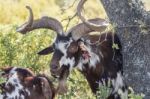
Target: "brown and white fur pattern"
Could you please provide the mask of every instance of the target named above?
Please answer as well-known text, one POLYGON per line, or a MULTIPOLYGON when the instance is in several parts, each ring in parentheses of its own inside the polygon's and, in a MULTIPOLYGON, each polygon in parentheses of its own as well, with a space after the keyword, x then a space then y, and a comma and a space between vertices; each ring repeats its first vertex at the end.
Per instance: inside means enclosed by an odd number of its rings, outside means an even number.
MULTIPOLYGON (((118 45, 119 49, 112 49, 113 43, 112 33, 110 32, 111 33, 107 33, 107 37, 105 38, 106 33, 105 33, 101 35, 101 39, 98 44, 92 44, 90 43, 94 43, 99 40, 99 36, 95 35, 90 35, 85 38, 81 38, 80 40, 76 41, 74 41, 71 37, 67 36, 61 37, 63 36, 57 36, 57 38, 53 46, 53 49, 54 53, 50 65, 52 74, 60 76, 59 78, 60 82, 60 86, 58 91, 63 92, 67 91, 66 90, 66 85, 63 83, 67 82, 65 81, 69 74, 70 70, 73 70, 71 69, 77 67, 86 78, 94 94, 98 90, 99 86, 100 85, 104 85, 105 82, 107 86, 107 84, 110 79, 112 91, 108 99, 127 99, 127 88, 124 82, 123 77, 122 57, 121 50, 121 46, 118 38, 117 35, 114 35, 114 43, 118 45)), ((39 52, 40 55, 44 54, 49 53, 47 49, 51 49, 51 47, 49 47, 39 52)))
POLYGON ((4 77, 6 78, 6 82, 2 83, 0 86, 2 93, 0 95, 0 99, 54 99, 55 94, 55 90, 53 85, 49 79, 45 76, 43 75, 35 76, 30 70, 22 68, 14 67, 9 67, 7 68, 3 68, 2 71, 2 77, 4 77))
POLYGON ((94 35, 90 36, 89 34, 91 32, 104 32, 108 25, 108 23, 106 20, 99 18, 85 20, 81 13, 81 11, 82 7, 86 0, 80 0, 80 1, 77 7, 77 14, 82 21, 82 23, 80 23, 72 27, 72 28, 65 32, 61 23, 56 19, 48 16, 37 19, 34 20, 32 10, 28 5, 27 8, 29 11, 30 15, 28 21, 21 25, 17 30, 19 32, 23 34, 25 34, 33 30, 41 28, 49 29, 54 30, 57 34, 57 36, 55 42, 50 46, 39 52, 38 54, 43 55, 45 55, 53 52, 53 54, 50 65, 51 74, 55 76, 59 77, 59 81, 58 90, 59 93, 63 93, 67 91, 67 88, 66 81, 69 74, 72 69, 73 68, 77 67, 86 78, 94 94, 98 89, 101 82, 103 86, 104 81, 107 85, 107 83, 110 78, 112 91, 108 99, 121 99, 125 96, 126 99, 127 97, 127 89, 125 84, 123 80, 123 66, 122 68, 123 61, 121 51, 121 45, 116 33, 113 38, 113 33, 110 32, 99 35, 94 35), (119 49, 112 49, 113 43, 118 44, 119 49), (90 44, 97 42, 99 43, 95 44, 90 44), (86 36, 89 36, 87 39, 86 36), (100 35, 101 39, 99 40, 100 35), (107 35, 107 37, 104 36, 107 35))

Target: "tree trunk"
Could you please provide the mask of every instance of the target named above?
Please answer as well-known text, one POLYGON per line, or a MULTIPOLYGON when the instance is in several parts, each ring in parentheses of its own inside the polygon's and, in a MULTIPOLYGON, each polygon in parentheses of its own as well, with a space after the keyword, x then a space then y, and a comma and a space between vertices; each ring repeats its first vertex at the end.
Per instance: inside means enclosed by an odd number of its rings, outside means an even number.
POLYGON ((122 50, 124 62, 123 64, 124 66, 124 73, 125 79, 127 84, 133 88, 135 92, 139 93, 143 93, 146 95, 145 98, 146 99, 150 99, 150 26, 148 28, 147 25, 150 25, 150 18, 150 14, 144 10, 142 3, 138 0, 101 0, 102 3, 111 22, 115 28, 115 31, 118 35, 121 41, 122 45, 122 50))

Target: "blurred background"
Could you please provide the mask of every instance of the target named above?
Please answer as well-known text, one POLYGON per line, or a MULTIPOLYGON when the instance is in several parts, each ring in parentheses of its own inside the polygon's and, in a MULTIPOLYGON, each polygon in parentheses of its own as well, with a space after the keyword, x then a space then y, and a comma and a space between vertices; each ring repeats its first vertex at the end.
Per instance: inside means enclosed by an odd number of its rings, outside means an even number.
MULTIPOLYGON (((0 23, 3 24, 19 24, 23 22, 24 22, 28 15, 28 13, 25 7, 27 5, 31 6, 33 10, 35 18, 38 18, 42 16, 49 16, 54 17, 61 21, 63 19, 69 17, 67 16, 71 16, 75 13, 76 9, 76 6, 79 0, 4 0, 6 1, 0 0, 0 23), (74 5, 74 1, 76 1, 75 3, 74 5)), ((96 16, 102 17, 106 17, 105 13, 103 9, 103 8, 98 0, 89 0, 86 4, 86 10, 87 16, 94 17, 98 17, 96 16)))
MULTIPOLYGON (((4 0, 6 1, 0 0, 0 24, 19 24, 23 22, 24 22, 27 17, 28 13, 24 6, 28 5, 31 6, 34 12, 34 14, 35 18, 39 18, 39 17, 47 15, 53 17, 54 17, 61 21, 63 19, 69 17, 67 16, 71 16, 75 13, 76 9, 76 6, 79 0, 4 0), (75 4, 74 3, 74 1, 78 1, 75 4), (65 12, 64 9, 67 9, 65 12), (74 5, 72 6, 73 3, 74 5)), ((106 18, 107 17, 103 8, 100 2, 100 0, 90 0, 86 3, 85 7, 86 11, 85 9, 86 16, 89 16, 89 18, 98 17, 106 18)), ((141 0, 144 4, 147 11, 150 10, 149 4, 150 6, 150 0, 141 0)))
MULTIPOLYGON (((0 0, 0 67, 9 66, 13 66, 26 67, 31 69, 36 73, 44 73, 50 76, 49 69, 49 65, 51 57, 51 55, 41 56, 37 56, 37 52, 50 45, 54 39, 55 38, 55 34, 52 30, 39 29, 25 35, 16 32, 16 28, 23 23, 28 19, 28 10, 24 7, 27 5, 31 6, 32 10, 33 10, 34 16, 35 19, 39 18, 43 16, 49 16, 58 19, 63 24, 64 28, 64 30, 66 30, 80 22, 80 20, 76 17, 71 20, 69 24, 67 23, 69 22, 68 18, 73 16, 75 14, 77 5, 79 0, 0 0)), ((69 90, 67 94, 58 96, 57 98, 60 99, 95 99, 94 95, 90 91, 89 87, 84 78, 78 71, 74 70, 73 70, 70 77, 68 79, 69 90)), ((100 0, 87 0, 89 1, 85 4, 84 13, 85 17, 89 19, 98 17, 107 19, 107 16, 104 9, 100 2, 100 0)), ((144 4, 147 11, 150 11, 150 0, 142 0, 144 4)), ((106 95, 108 90, 104 88, 102 89, 100 95, 101 93, 100 98, 103 99, 106 95)), ((0 81, 2 81, 1 78, 0 81)))

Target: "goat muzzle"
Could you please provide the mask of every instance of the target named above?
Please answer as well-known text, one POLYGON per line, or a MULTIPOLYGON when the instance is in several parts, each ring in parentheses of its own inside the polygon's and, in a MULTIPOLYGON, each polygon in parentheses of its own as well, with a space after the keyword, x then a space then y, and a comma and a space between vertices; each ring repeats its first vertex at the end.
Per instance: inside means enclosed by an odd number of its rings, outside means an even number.
POLYGON ((61 70, 61 68, 59 68, 59 67, 55 65, 51 65, 51 67, 50 71, 52 76, 56 78, 58 78, 60 74, 61 70))

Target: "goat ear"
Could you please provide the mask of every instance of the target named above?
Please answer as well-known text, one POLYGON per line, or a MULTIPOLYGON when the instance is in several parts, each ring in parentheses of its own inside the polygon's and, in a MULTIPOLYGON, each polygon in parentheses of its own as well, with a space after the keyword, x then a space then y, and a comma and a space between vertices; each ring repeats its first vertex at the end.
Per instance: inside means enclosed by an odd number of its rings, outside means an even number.
POLYGON ((27 85, 28 86, 31 82, 32 81, 34 80, 34 77, 30 76, 31 77, 26 77, 24 80, 25 85, 27 85))
POLYGON ((0 70, 2 73, 1 72, 0 76, 5 77, 7 78, 9 74, 9 73, 12 69, 14 67, 5 66, 7 67, 4 67, 0 68, 0 70))
POLYGON ((52 88, 51 89, 52 85, 50 88, 50 83, 48 81, 45 77, 40 77, 42 86, 42 91, 44 94, 45 99, 53 99, 53 95, 52 88))
POLYGON ((49 54, 53 52, 53 46, 50 46, 44 49, 37 53, 40 55, 45 55, 49 54))
POLYGON ((1 67, 0 70, 5 71, 3 72, 8 72, 14 67, 6 66, 5 67, 1 67))

